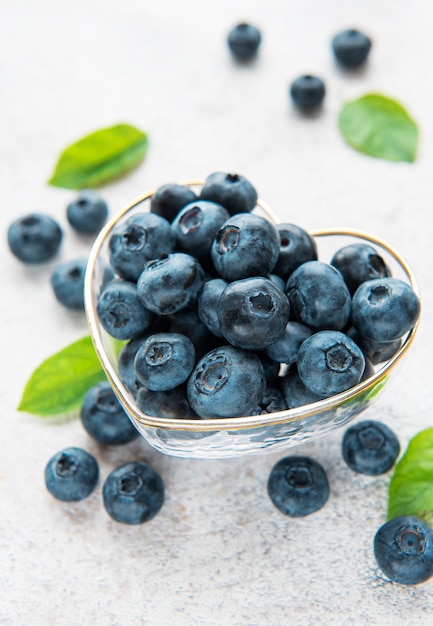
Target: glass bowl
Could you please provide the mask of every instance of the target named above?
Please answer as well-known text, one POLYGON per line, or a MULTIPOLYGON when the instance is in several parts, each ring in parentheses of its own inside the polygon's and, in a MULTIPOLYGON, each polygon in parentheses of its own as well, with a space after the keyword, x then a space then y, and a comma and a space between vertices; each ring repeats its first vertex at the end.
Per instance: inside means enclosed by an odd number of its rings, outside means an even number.
MULTIPOLYGON (((119 343, 107 334, 99 321, 96 310, 98 294, 101 288, 108 259, 108 244, 113 228, 132 214, 150 210, 150 200, 157 189, 152 189, 125 206, 100 232, 94 244, 89 257, 85 283, 85 306, 91 338, 106 375, 124 409, 145 440, 158 451, 174 456, 205 459, 233 457, 287 449, 307 443, 324 435, 333 429, 344 425, 367 408, 382 391, 395 368, 412 344, 419 321, 404 338, 398 351, 387 361, 376 367, 373 375, 347 391, 308 405, 269 414, 218 419, 171 419, 149 416, 138 408, 131 393, 119 378, 117 360, 119 343)), ((391 271, 393 276, 408 281, 419 298, 419 289, 413 271, 398 251, 381 239, 359 231, 341 228, 329 228, 310 232, 317 242, 320 261, 329 262, 334 252, 341 246, 358 241, 368 242, 378 249, 391 271)), ((260 199, 254 211, 275 223, 281 221, 260 199)), ((198 191, 203 181, 180 181, 198 191)))

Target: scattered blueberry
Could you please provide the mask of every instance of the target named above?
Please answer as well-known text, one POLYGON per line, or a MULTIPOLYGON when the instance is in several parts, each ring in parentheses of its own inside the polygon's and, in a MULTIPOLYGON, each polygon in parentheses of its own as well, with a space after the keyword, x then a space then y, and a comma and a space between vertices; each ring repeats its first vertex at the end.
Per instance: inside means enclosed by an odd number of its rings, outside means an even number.
POLYGON ((12 253, 22 262, 28 264, 37 264, 50 260, 57 252, 60 246, 63 234, 61 229, 57 222, 47 215, 38 213, 31 213, 16 220, 9 226, 7 234, 9 247, 12 253))
POLYGON ((108 206, 101 196, 95 190, 84 190, 79 192, 78 197, 67 205, 67 218, 69 223, 78 233, 87 234, 95 234, 101 229, 108 217, 108 206))
POLYGON ((343 247, 334 254, 331 260, 331 264, 339 270, 342 274, 351 294, 353 294, 360 284, 368 280, 390 276, 390 271, 383 259, 377 252, 373 246, 363 243, 355 243, 343 247))
POLYGON ((317 109, 324 99, 326 90, 325 89, 325 85, 322 79, 316 76, 310 75, 302 75, 292 82, 290 86, 290 95, 295 106, 299 109, 306 112, 317 109))
POLYGON ((103 327, 109 334, 117 339, 123 340, 132 339, 141 335, 149 328, 152 318, 152 313, 144 307, 138 297, 136 284, 131 282, 116 279, 107 284, 99 296, 97 304, 97 311, 99 319, 103 327))
POLYGON ((234 173, 215 172, 206 178, 199 196, 203 199, 212 201, 221 205, 227 209, 231 215, 238 213, 252 211, 256 206, 258 197, 256 189, 244 176, 234 173))
POLYGON ((350 468, 359 473, 374 476, 383 474, 392 468, 400 452, 400 444, 394 432, 388 427, 380 422, 371 420, 365 420, 354 425, 347 429, 344 435, 342 443, 342 452, 344 460, 350 468))
POLYGON ((72 502, 79 501, 89 496, 94 489, 97 483, 99 475, 99 468, 97 462, 94 457, 87 452, 80 448, 74 447, 70 447, 64 449, 53 456, 46 465, 45 472, 45 481, 48 491, 57 499, 66 502, 72 502))
POLYGON ((103 486, 103 501, 106 511, 115 521, 126 524, 134 525, 142 523, 151 519, 158 513, 164 503, 164 484, 161 476, 148 465, 141 462, 131 462, 120 466, 110 473, 103 486))
POLYGON ((87 263, 87 258, 79 258, 74 260, 61 263, 55 267, 51 275, 51 285, 56 298, 61 304, 67 308, 77 310, 84 310, 84 282, 87 263))
POLYGON ((387 577, 398 583, 407 585, 420 584, 433 576, 433 529, 423 521, 413 516, 401 516, 386 522, 377 532, 374 539, 374 555, 379 566, 387 577))
POLYGON ((269 496, 272 502, 283 514, 293 517, 301 517, 311 514, 323 507, 329 496, 329 486, 326 474, 322 466, 311 458, 303 456, 289 456, 280 460, 273 468, 270 474, 267 487, 269 496))
POLYGON ((259 29, 253 25, 244 22, 237 25, 231 29, 228 35, 227 41, 230 51, 237 60, 245 62, 255 58, 261 42, 261 34, 259 29))
POLYGON ((161 186, 157 189, 151 200, 151 212, 164 217, 167 221, 172 222, 180 210, 186 205, 197 200, 197 195, 191 188, 185 185, 174 183, 169 183, 161 186))
POLYGON ((90 436, 99 442, 106 445, 120 445, 130 442, 138 436, 138 432, 123 409, 116 396, 109 382, 105 381, 94 386, 86 393, 81 410, 81 419, 83 426, 90 436))
POLYGON ((366 60, 369 54, 372 44, 371 40, 368 36, 356 29, 348 29, 335 35, 332 40, 332 49, 336 58, 343 67, 350 69, 355 69, 361 66, 366 60))

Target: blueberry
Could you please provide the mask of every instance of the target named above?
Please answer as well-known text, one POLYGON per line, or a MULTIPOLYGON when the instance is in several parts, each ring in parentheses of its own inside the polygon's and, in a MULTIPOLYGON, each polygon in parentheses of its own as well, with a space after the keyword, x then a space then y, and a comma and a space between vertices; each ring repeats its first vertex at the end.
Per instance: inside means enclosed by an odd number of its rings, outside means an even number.
POLYGON ((105 381, 94 386, 86 393, 81 410, 81 419, 83 426, 90 436, 99 442, 106 445, 120 445, 130 442, 138 436, 138 432, 123 409, 116 396, 109 382, 105 381))
POLYGON ((303 342, 298 353, 297 367, 300 378, 307 388, 316 394, 326 397, 342 392, 352 387, 360 382, 365 366, 365 359, 363 353, 353 340, 343 333, 336 331, 319 331, 303 342))
POLYGON ((207 281, 198 299, 198 314, 201 320, 214 335, 221 338, 223 335, 220 327, 220 323, 218 317, 217 305, 221 295, 228 284, 222 279, 216 278, 207 281))
POLYGON ((99 319, 103 327, 111 336, 121 340, 132 339, 141 335, 149 328, 152 318, 151 312, 144 307, 138 297, 135 283, 119 280, 113 280, 105 286, 98 299, 97 306, 97 311, 99 319))
POLYGON ((280 239, 280 247, 278 259, 273 271, 286 280, 301 263, 318 259, 316 243, 309 233, 295 224, 285 223, 276 224, 280 239))
POLYGON ((172 224, 172 230, 178 248, 183 251, 192 254, 198 259, 202 259, 210 256, 212 244, 217 232, 222 225, 229 217, 229 213, 222 205, 206 200, 198 200, 187 205, 178 213, 172 224))
POLYGON ((332 41, 332 49, 335 56, 339 63, 346 68, 353 69, 357 68, 365 62, 369 54, 372 44, 371 39, 360 31, 355 29, 348 29, 335 35, 332 41))
POLYGON ((288 405, 277 381, 272 384, 268 384, 263 397, 260 403, 261 410, 260 413, 265 414, 286 410, 288 407, 288 405))
POLYGON ((78 233, 87 234, 96 234, 103 226, 108 216, 108 206, 101 196, 95 190, 82 190, 78 195, 75 200, 68 204, 67 209, 67 218, 69 223, 78 233))
POLYGON ((233 173, 215 172, 206 178, 199 196, 203 199, 212 201, 222 205, 228 210, 231 215, 243 212, 250 212, 255 208, 258 197, 257 192, 253 185, 242 175, 233 173))
POLYGON ((290 95, 295 106, 302 111, 310 111, 317 108, 323 102, 325 95, 325 85, 322 79, 316 76, 310 75, 301 75, 290 84, 290 95))
POLYGON ((55 454, 48 462, 45 469, 45 481, 48 491, 57 499, 66 502, 72 502, 79 501, 89 496, 94 489, 97 483, 99 475, 99 468, 97 462, 94 457, 82 449, 75 447, 68 447, 55 454))
POLYGON ((142 335, 128 342, 122 349, 119 354, 118 361, 118 370, 120 379, 133 395, 135 397, 142 386, 142 383, 137 378, 134 367, 134 361, 136 353, 147 335, 142 335))
POLYGON ((164 484, 161 476, 148 465, 141 462, 130 462, 118 467, 109 474, 103 486, 103 501, 106 511, 115 521, 126 524, 134 525, 142 523, 151 519, 158 513, 164 503, 164 484))
POLYGON ((280 289, 284 294, 285 290, 286 281, 282 278, 276 274, 272 273, 267 276, 268 279, 279 289, 280 289))
POLYGON ((400 452, 400 445, 396 436, 392 430, 380 422, 371 420, 364 420, 348 428, 344 435, 342 443, 342 452, 344 460, 350 468, 359 473, 374 476, 386 473, 394 464, 400 452))
POLYGON ((281 389, 287 403, 290 408, 295 408, 314 403, 323 399, 322 395, 314 393, 306 387, 299 377, 296 368, 293 368, 288 371, 286 375, 282 378, 280 383, 281 389))
POLYGON ((268 276, 272 271, 279 256, 279 236, 276 227, 264 218, 254 214, 245 213, 235 215, 225 222, 218 232, 212 246, 212 259, 215 267, 220 276, 227 281, 233 281, 256 276, 268 276))
POLYGON ((184 335, 177 333, 159 333, 148 336, 137 351, 134 361, 134 367, 138 380, 148 389, 154 391, 165 391, 175 388, 187 380, 193 369, 195 362, 195 349, 191 341, 184 335))
POLYGON ((374 553, 377 563, 387 577, 395 582, 408 585, 417 584, 424 582, 433 576, 433 529, 423 521, 413 516, 401 516, 390 520, 383 525, 377 532, 374 539, 374 553))
POLYGON ((191 188, 185 185, 175 183, 171 183, 160 186, 156 191, 151 200, 151 212, 164 217, 167 221, 172 222, 180 210, 186 205, 197 200, 197 195, 191 188))
POLYGON ((209 329, 201 320, 195 308, 187 308, 179 311, 168 317, 169 325, 168 323, 167 332, 172 333, 179 333, 186 336, 193 344, 195 349, 196 359, 200 358, 214 346, 215 342, 215 338, 209 329))
POLYGON ((365 356, 370 360, 373 365, 376 365, 392 358, 399 349, 401 345, 401 338, 390 342, 380 342, 364 338, 354 327, 349 327, 346 332, 362 350, 365 356))
POLYGON ((351 294, 353 294, 360 284, 368 280, 390 276, 390 271, 383 259, 371 245, 362 243, 355 243, 343 247, 336 252, 331 260, 331 265, 337 268, 342 274, 351 294))
POLYGON ((322 508, 329 498, 329 486, 326 474, 322 466, 311 458, 303 456, 289 456, 280 460, 273 468, 270 474, 267 487, 269 497, 276 508, 284 514, 293 517, 302 517, 310 514, 322 508))
POLYGON ((261 350, 267 348, 281 336, 289 320, 290 308, 287 296, 267 278, 257 277, 235 281, 229 284, 222 293, 218 302, 218 317, 221 331, 225 339, 234 346, 250 350, 261 350))
POLYGON ((7 235, 8 237, 8 244, 11 251, 21 262, 28 264, 35 264, 44 262, 50 260, 57 252, 60 246, 63 234, 61 229, 57 222, 47 215, 38 213, 31 213, 16 220, 9 226, 7 235))
POLYGON ((261 42, 261 34, 258 28, 248 23, 242 23, 237 24, 229 32, 227 40, 228 45, 231 52, 236 59, 244 62, 252 60, 256 55, 261 42))
POLYGON ((265 378, 262 364, 260 360, 255 354, 230 346, 222 346, 212 350, 201 359, 194 369, 188 381, 187 393, 190 404, 194 411, 201 417, 206 419, 242 416, 249 415, 256 408, 263 396, 265 389, 265 378))
POLYGON ((167 315, 175 313, 195 303, 204 286, 205 281, 204 272, 198 261, 190 255, 182 253, 174 253, 164 257, 147 263, 139 277, 137 284, 138 296, 145 307, 160 315, 167 315))
POLYGON ((351 299, 349 291, 340 272, 330 265, 319 261, 308 261, 299 266, 291 275, 287 281, 286 290, 291 306, 291 316, 294 321, 298 321, 317 330, 342 330, 349 321, 351 310, 351 299))
POLYGON ((153 391, 143 388, 139 390, 136 400, 138 408, 146 414, 150 416, 172 419, 198 419, 197 415, 190 406, 187 395, 186 385, 181 385, 171 390, 163 391, 153 391))
POLYGON ((300 347, 304 340, 312 335, 313 331, 306 325, 295 322, 289 321, 286 326, 281 336, 267 348, 266 353, 270 358, 280 363, 284 363, 290 365, 297 361, 298 353, 300 347))
POLYGON ((410 285, 396 278, 385 278, 369 280, 361 284, 356 291, 352 300, 352 321, 355 328, 364 338, 379 342, 392 342, 400 338, 414 326, 419 316, 420 310, 420 302, 410 285))
POLYGON ((153 213, 137 213, 115 227, 109 241, 109 247, 110 263, 117 274, 125 280, 136 281, 148 261, 158 258, 162 255, 171 253, 174 249, 174 239, 169 222, 162 217, 153 213))
POLYGON ((51 275, 51 285, 57 301, 67 308, 78 310, 84 310, 84 282, 87 263, 87 258, 79 258, 74 260, 61 263, 55 267, 51 275))

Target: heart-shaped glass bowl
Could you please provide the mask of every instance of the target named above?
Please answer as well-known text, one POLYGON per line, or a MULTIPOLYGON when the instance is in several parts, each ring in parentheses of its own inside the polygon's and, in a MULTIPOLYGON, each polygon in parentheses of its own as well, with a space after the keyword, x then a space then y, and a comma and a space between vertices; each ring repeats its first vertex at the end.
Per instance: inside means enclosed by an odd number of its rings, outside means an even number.
MULTIPOLYGON (((103 283, 104 271, 109 261, 108 242, 115 226, 137 212, 149 211, 151 199, 157 189, 153 189, 139 197, 122 209, 101 231, 94 244, 89 257, 85 283, 85 307, 92 341, 103 368, 123 408, 143 437, 152 447, 163 453, 181 457, 198 458, 220 458, 240 456, 295 447, 321 437, 331 430, 346 424, 369 406, 383 389, 395 367, 402 359, 411 345, 417 330, 418 323, 404 337, 400 348, 389 360, 379 365, 373 375, 347 391, 311 404, 270 414, 206 420, 194 419, 169 419, 147 415, 137 407, 134 397, 119 377, 117 359, 119 345, 102 327, 97 314, 97 298, 103 283)), ((413 271, 398 251, 382 240, 369 234, 348 229, 333 228, 310 231, 318 246, 319 259, 328 263, 336 249, 349 243, 366 242, 374 246, 382 257, 394 276, 408 282, 419 297, 419 289, 413 271)), ((281 221, 260 199, 254 211, 275 223, 281 221)), ((202 181, 181 181, 196 191, 200 190, 202 181)))

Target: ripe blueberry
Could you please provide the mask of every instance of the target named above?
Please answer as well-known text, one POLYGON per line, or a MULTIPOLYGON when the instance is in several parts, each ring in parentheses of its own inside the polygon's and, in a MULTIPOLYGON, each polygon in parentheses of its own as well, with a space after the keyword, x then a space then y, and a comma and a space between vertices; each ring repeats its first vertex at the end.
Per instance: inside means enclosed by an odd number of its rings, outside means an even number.
POLYGON ((244 176, 235 173, 215 172, 206 178, 199 196, 203 199, 212 201, 222 205, 232 214, 251 211, 255 208, 258 197, 257 192, 253 185, 244 176))
POLYGON ((295 106, 302 111, 310 111, 317 108, 322 102, 325 96, 325 85, 322 79, 316 76, 310 75, 302 75, 292 82, 290 86, 290 95, 295 106))
POLYGON ((362 65, 366 60, 369 54, 372 44, 371 40, 368 36, 356 29, 348 29, 335 35, 332 40, 332 49, 336 58, 343 67, 350 69, 355 69, 362 65))
POLYGON ((52 272, 50 282, 57 301, 67 308, 78 310, 84 310, 84 282, 87 263, 87 258, 79 258, 79 259, 64 262, 57 265, 52 272))
POLYGON ((286 223, 281 223, 276 225, 280 239, 280 249, 278 259, 273 271, 286 280, 301 264, 308 261, 317 260, 317 247, 314 240, 307 231, 294 224, 286 223))
POLYGON ((373 476, 382 474, 391 469, 395 462, 400 451, 400 444, 394 432, 384 424, 380 422, 372 420, 365 420, 348 428, 344 435, 342 442, 342 452, 344 460, 350 468, 359 473, 373 476))
POLYGON ((244 62, 252 60, 256 55, 261 42, 261 34, 258 28, 248 23, 240 23, 231 29, 228 35, 227 42, 230 50, 236 59, 244 62))
POLYGON ((371 245, 362 243, 355 243, 343 247, 336 252, 331 260, 331 265, 337 268, 342 274, 351 294, 353 294, 360 284, 368 280, 390 276, 390 271, 383 259, 371 245))
POLYGON ((197 200, 197 196, 191 188, 185 185, 174 183, 170 183, 161 186, 157 189, 151 200, 151 212, 164 217, 167 221, 172 222, 180 210, 186 205, 197 200))
POLYGON ((62 450, 53 456, 46 465, 45 472, 45 481, 47 489, 56 499, 67 502, 79 501, 89 496, 94 489, 97 483, 99 475, 99 468, 97 462, 94 457, 82 449, 75 447, 70 447, 62 450))
POLYGON ((16 258, 27 264, 35 264, 44 262, 50 260, 57 252, 62 240, 62 230, 55 220, 45 214, 35 213, 31 213, 16 220, 9 226, 7 235, 9 248, 16 258))
POLYGON ((152 313, 144 307, 138 297, 136 284, 131 282, 116 279, 107 284, 99 296, 97 304, 97 311, 100 322, 106 331, 112 336, 119 340, 131 339, 140 336, 149 328, 152 318, 152 313))
POLYGON ((95 234, 103 227, 108 215, 108 206, 101 196, 95 190, 82 190, 78 195, 75 200, 68 204, 67 209, 67 218, 69 223, 78 233, 87 234, 95 234))

